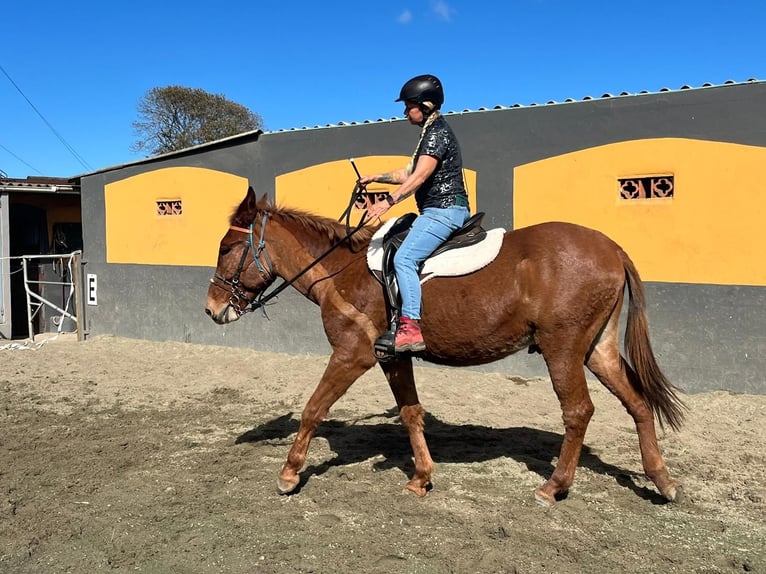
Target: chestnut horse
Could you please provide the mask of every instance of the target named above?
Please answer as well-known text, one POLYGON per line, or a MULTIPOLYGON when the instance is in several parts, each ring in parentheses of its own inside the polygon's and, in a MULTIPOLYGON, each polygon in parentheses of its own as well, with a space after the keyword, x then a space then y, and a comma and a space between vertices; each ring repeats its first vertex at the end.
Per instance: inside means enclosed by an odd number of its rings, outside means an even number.
MULTIPOLYGON (((620 400, 635 421, 644 471, 665 499, 673 502, 681 493, 680 485, 670 477, 658 446, 654 420, 678 430, 683 420, 685 407, 658 366, 650 344, 643 286, 633 262, 618 245, 598 231, 568 223, 552 222, 506 232, 498 257, 487 267, 467 276, 432 279, 423 285, 422 328, 427 347, 421 358, 437 364, 460 366, 486 364, 528 347, 542 354, 563 412, 565 432, 559 458, 551 477, 535 491, 536 501, 549 507, 570 489, 578 463, 586 429, 594 410, 587 387, 584 365, 620 400), (627 360, 619 353, 618 322, 626 286, 629 299, 625 345, 627 360)), ((349 237, 347 227, 333 220, 270 204, 264 196, 258 200, 251 187, 230 220, 230 227, 221 241, 216 273, 208 289, 206 312, 217 324, 231 323, 263 303, 264 292, 279 276, 318 306, 332 353, 321 380, 303 410, 298 433, 277 479, 280 493, 289 493, 298 486, 312 436, 332 406, 362 374, 377 363, 372 343, 389 326, 382 287, 368 270, 365 252, 375 228, 363 227, 349 237)), ((397 404, 414 453, 415 471, 405 488, 421 496, 430 489, 434 465, 424 435, 424 410, 418 398, 410 355, 397 356, 394 360, 380 362, 397 404)))

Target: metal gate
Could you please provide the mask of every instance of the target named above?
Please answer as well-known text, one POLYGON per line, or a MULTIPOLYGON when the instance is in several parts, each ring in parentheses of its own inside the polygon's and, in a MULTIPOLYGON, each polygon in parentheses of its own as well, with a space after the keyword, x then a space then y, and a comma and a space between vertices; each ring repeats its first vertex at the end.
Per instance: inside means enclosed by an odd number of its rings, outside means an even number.
POLYGON ((78 250, 69 254, 43 255, 25 255, 7 258, 11 260, 19 260, 21 264, 17 271, 23 273, 23 283, 26 300, 28 331, 28 341, 35 342, 35 322, 40 320, 46 311, 56 330, 44 329, 45 332, 68 333, 76 333, 78 341, 84 340, 84 328, 82 298, 82 252, 78 250), (60 279, 29 272, 33 268, 39 269, 47 263, 60 269, 60 279), (60 300, 53 301, 51 294, 57 291, 64 293, 60 300))

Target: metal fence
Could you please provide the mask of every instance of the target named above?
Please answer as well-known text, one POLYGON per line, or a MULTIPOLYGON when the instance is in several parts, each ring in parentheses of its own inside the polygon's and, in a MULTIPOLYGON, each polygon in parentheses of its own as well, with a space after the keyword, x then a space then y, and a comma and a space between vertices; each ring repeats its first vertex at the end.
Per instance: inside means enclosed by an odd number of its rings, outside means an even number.
POLYGON ((67 332, 64 327, 68 319, 73 325, 79 341, 84 339, 82 296, 82 267, 81 262, 82 252, 78 250, 69 254, 43 255, 28 255, 12 257, 10 259, 20 260, 26 299, 29 340, 33 342, 35 335, 34 322, 43 309, 48 309, 51 314, 50 318, 58 333, 67 332), (62 270, 60 280, 52 280, 44 276, 41 280, 36 274, 30 273, 30 266, 49 263, 54 266, 60 265, 62 270), (64 289, 65 295, 62 301, 53 301, 45 295, 48 288, 64 289))

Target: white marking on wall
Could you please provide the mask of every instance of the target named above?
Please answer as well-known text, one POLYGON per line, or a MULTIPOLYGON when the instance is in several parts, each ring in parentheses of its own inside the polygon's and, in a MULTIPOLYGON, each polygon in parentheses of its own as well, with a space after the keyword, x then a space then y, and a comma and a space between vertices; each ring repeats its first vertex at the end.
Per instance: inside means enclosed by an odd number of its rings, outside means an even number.
POLYGON ((87 305, 95 306, 98 304, 97 299, 97 274, 86 274, 86 297, 87 305))

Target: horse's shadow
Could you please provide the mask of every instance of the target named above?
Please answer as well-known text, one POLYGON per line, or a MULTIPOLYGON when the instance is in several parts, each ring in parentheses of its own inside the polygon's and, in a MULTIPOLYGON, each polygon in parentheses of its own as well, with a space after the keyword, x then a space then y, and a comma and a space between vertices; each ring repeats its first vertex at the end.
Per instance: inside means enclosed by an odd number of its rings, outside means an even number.
MULTIPOLYGON (((429 414, 425 414, 426 438, 434 461, 440 463, 473 463, 508 457, 526 465, 527 469, 548 479, 554 471, 553 459, 558 455, 563 436, 558 433, 525 427, 496 428, 478 425, 446 423, 429 414)), ((409 441, 405 430, 398 420, 397 409, 391 409, 385 413, 370 416, 365 419, 386 418, 391 422, 356 424, 363 419, 348 422, 330 419, 321 423, 314 436, 326 439, 336 456, 320 464, 307 466, 301 473, 301 482, 293 493, 297 493, 310 476, 323 474, 331 468, 357 463, 376 457, 383 458, 374 464, 377 469, 399 468, 405 475, 410 476, 414 469, 409 441)), ((634 482, 638 474, 602 461, 587 445, 583 445, 579 466, 587 468, 596 473, 612 477, 620 485, 631 490, 638 496, 655 504, 663 504, 667 501, 658 493, 634 482)), ((298 431, 299 422, 292 412, 256 426, 237 437, 235 444, 285 440, 298 431)))

